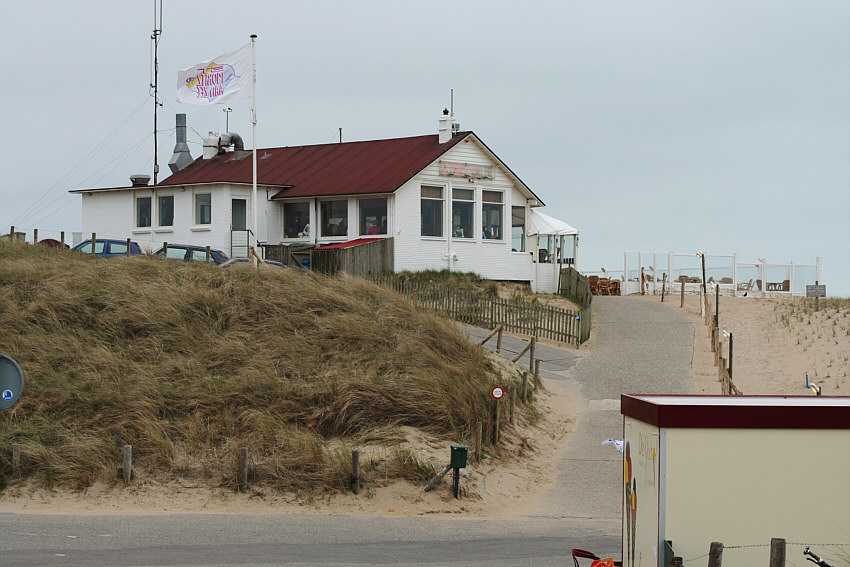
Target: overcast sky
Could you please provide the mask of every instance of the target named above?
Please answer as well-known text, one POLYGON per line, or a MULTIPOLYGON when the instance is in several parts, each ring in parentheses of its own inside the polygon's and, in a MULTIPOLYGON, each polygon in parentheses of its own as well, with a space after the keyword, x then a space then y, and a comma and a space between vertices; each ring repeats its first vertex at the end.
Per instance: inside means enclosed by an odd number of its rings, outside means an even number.
MULTIPOLYGON (((464 130, 473 130, 547 205, 545 212, 580 229, 579 269, 622 269, 624 251, 656 253, 678 252, 739 253, 739 261, 814 263, 817 256, 823 257, 823 279, 830 295, 850 296, 850 2, 844 1, 487 2, 393 1, 165 1, 158 62, 161 98, 159 150, 160 180, 169 175, 175 112, 187 112, 193 156, 199 156, 201 135, 226 129, 222 106, 200 107, 176 103, 176 70, 239 48, 257 34, 259 148, 334 142, 341 126, 344 141, 436 134, 438 117, 454 90, 455 117, 464 130)), ((153 0, 0 1, 0 113, 4 142, 0 157, 0 232, 39 229, 41 238, 81 230, 80 196, 67 194, 68 189, 129 185, 129 174, 153 171, 153 102, 149 95, 153 0)), ((230 127, 251 144, 249 101, 231 104, 230 127)))

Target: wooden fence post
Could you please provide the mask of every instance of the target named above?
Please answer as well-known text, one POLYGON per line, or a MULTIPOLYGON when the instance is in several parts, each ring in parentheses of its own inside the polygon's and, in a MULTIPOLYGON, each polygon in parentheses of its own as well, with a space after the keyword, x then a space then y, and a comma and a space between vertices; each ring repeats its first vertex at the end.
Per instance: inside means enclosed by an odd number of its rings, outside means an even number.
POLYGON ((360 488, 360 467, 359 450, 352 450, 352 468, 351 489, 355 495, 359 494, 360 488))
POLYGON ((680 279, 680 308, 684 308, 684 298, 685 284, 685 280, 681 278, 680 279))
POLYGON ((521 398, 524 404, 528 402, 528 382, 529 372, 525 371, 522 375, 522 383, 521 398))
POLYGON ((94 231, 91 236, 91 254, 94 258, 95 254, 96 246, 96 234, 94 231))
POLYGON ((482 453, 483 437, 483 423, 479 421, 476 424, 476 441, 475 456, 476 462, 480 462, 482 453))
POLYGON ((510 403, 510 409, 509 420, 511 425, 516 425, 516 402, 517 394, 515 386, 511 386, 509 393, 511 402, 510 403))
POLYGON ((503 325, 500 325, 497 337, 497 344, 496 353, 500 354, 502 342, 503 325))
POLYGON ((249 460, 248 457, 248 448, 240 448, 239 460, 238 467, 239 465, 238 474, 238 490, 242 492, 247 491, 248 481, 249 460))
POLYGON ((35 228, 33 230, 33 244, 37 244, 38 242, 38 230, 39 229, 35 228))
POLYGON ((664 302, 666 283, 667 276, 666 271, 663 275, 662 286, 661 301, 662 303, 664 302))
POLYGON ((494 445, 498 445, 499 441, 500 431, 500 405, 499 400, 495 400, 495 412, 494 441, 494 445))
POLYGON ((16 473, 19 471, 20 465, 20 457, 21 445, 18 443, 12 443, 12 464, 13 472, 16 473))
POLYGON ((723 550, 723 544, 719 542, 712 542, 710 545, 710 550, 709 554, 708 567, 721 567, 722 558, 723 550))
POLYGON ((130 257, 131 255, 131 245, 132 243, 130 238, 127 238, 126 243, 127 249, 126 253, 127 257, 130 257))
MULTIPOLYGON (((536 336, 532 336, 529 357, 529 373, 533 373, 535 356, 536 340, 537 340, 536 336)), ((523 401, 528 401, 525 397, 523 401)), ((536 328, 535 331, 536 334, 536 328)))
POLYGON ((205 250, 206 254, 205 258, 205 262, 208 263, 210 262, 211 250, 210 246, 208 245, 207 245, 205 250))
POLYGON ((125 445, 123 448, 123 478, 125 486, 130 484, 132 477, 132 445, 125 445))
POLYGON ((64 248, 65 246, 65 231, 61 231, 60 235, 61 247, 64 248))
POLYGON ((769 567, 785 567, 786 559, 786 542, 784 538, 772 538, 771 543, 770 560, 769 567))
POLYGON ((534 391, 537 392, 539 388, 540 382, 539 372, 541 360, 535 360, 534 379, 534 391))

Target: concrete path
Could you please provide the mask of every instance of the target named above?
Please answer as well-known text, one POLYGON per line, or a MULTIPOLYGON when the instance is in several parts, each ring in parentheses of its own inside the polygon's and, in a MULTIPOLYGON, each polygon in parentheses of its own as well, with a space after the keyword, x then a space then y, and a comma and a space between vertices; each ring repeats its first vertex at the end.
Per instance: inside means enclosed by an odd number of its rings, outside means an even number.
MULTIPOLYGON (((594 297, 593 311, 597 332, 592 350, 579 356, 574 348, 537 347, 537 357, 541 359, 541 376, 544 380, 555 381, 580 397, 582 408, 568 446, 558 466, 558 481, 555 488, 543 498, 542 517, 553 518, 620 520, 621 513, 622 458, 613 446, 600 444, 607 438, 622 439, 622 418, 619 405, 620 394, 693 394, 691 371, 693 353, 694 327, 690 320, 665 306, 636 297, 594 297)), ((503 352, 512 358, 524 347, 527 341, 503 337, 503 352)), ((486 334, 475 331, 471 336, 483 338, 486 334)), ((519 363, 529 363, 525 355, 519 363)), ((495 348, 495 340, 486 345, 495 348)))

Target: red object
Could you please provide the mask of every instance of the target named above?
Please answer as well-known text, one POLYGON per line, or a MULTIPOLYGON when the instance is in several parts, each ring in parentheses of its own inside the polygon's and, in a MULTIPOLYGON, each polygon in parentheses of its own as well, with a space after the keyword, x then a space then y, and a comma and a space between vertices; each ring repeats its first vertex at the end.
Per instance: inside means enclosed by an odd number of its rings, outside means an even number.
POLYGON ((60 248, 63 247, 62 243, 59 241, 55 239, 44 239, 37 243, 44 246, 60 248))
POLYGON ((504 396, 504 391, 501 387, 497 386, 492 389, 491 395, 497 400, 504 396))
POLYGON ((616 567, 621 567, 622 563, 621 561, 614 561, 611 559, 602 559, 593 553, 582 549, 575 548, 571 549, 575 567, 580 567, 578 559, 590 559, 594 562, 590 566, 603 565, 612 565, 616 567), (602 561, 609 561, 612 563, 602 563, 602 561))
POLYGON ((341 249, 348 248, 359 245, 377 241, 382 239, 380 238, 361 238, 345 242, 337 243, 326 246, 317 247, 313 250, 320 250, 341 249))

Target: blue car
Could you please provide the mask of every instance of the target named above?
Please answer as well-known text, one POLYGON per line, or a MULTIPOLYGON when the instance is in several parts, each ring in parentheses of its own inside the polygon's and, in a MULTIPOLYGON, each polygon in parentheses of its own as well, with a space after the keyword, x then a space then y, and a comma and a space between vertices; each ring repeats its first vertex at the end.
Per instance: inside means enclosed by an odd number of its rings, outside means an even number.
MULTIPOLYGON (((101 239, 97 238, 95 242, 95 255, 99 257, 112 257, 127 256, 127 240, 105 239, 101 239)), ((91 239, 88 239, 73 247, 72 250, 88 254, 92 254, 92 248, 91 239)), ((138 255, 143 253, 137 243, 131 241, 130 246, 130 255, 138 255)))

